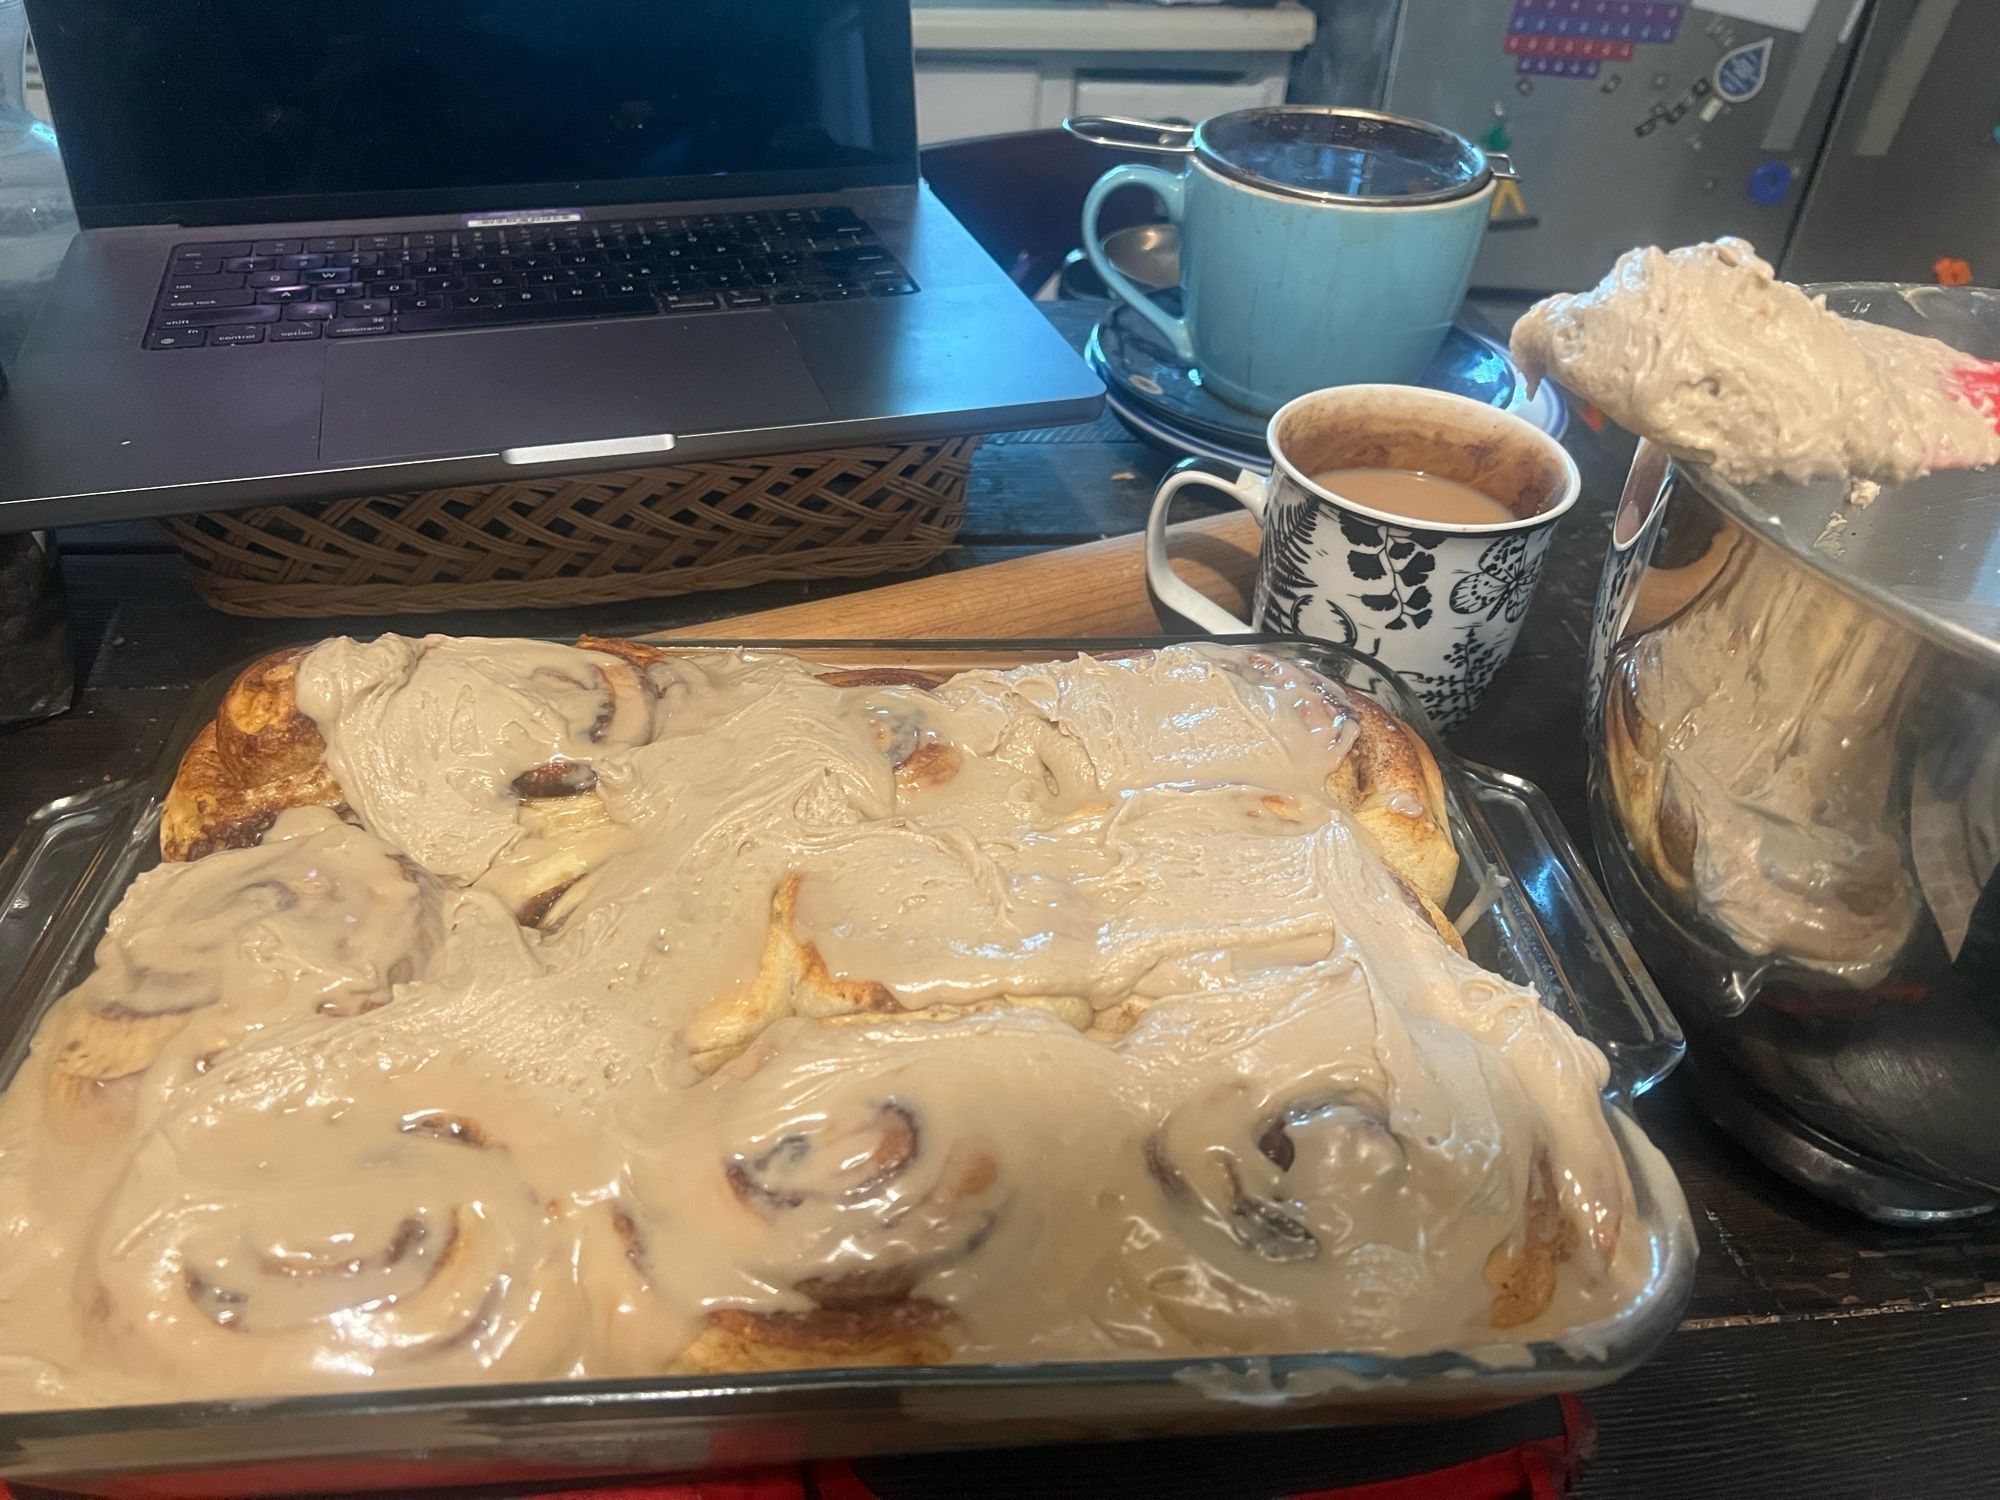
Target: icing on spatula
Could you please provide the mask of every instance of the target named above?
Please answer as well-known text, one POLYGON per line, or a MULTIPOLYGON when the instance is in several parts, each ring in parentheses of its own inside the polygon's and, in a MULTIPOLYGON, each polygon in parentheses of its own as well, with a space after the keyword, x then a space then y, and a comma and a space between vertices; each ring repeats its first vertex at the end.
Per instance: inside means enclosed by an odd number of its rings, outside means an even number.
POLYGON ((1726 239, 1669 251, 1642 248, 1622 256, 1606 279, 1589 292, 1548 298, 1525 313, 1513 333, 1512 354, 1532 383, 1550 376, 1631 430, 1733 482, 1845 476, 1856 499, 1932 469, 1976 467, 2000 462, 2000 364, 1974 358, 1938 340, 1837 315, 1796 286, 1781 281, 1744 241, 1726 239))

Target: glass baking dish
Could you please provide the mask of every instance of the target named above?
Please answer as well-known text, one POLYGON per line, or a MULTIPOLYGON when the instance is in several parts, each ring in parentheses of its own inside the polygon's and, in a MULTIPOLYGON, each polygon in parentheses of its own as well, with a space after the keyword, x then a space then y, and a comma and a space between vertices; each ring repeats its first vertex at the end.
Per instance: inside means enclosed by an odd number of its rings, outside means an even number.
MULTIPOLYGON (((0 1414, 0 1478, 73 1486, 113 1496, 289 1494, 731 1466, 825 1456, 1138 1437, 1256 1426, 1360 1424, 1445 1418, 1614 1381, 1640 1363, 1674 1327, 1691 1289, 1696 1243, 1673 1171, 1635 1124, 1629 1102, 1671 1070, 1683 1050, 1679 1030, 1542 795, 1524 780, 1458 761, 1439 745, 1415 700, 1376 662, 1321 643, 1270 635, 1250 641, 1369 693, 1424 734, 1440 766, 1462 866, 1449 908, 1477 961, 1536 990, 1611 1062, 1604 1106, 1636 1194, 1632 1226, 1650 1251, 1651 1278, 1621 1313, 1555 1340, 1395 1358, 1330 1351, 1282 1356, 1031 1363, 510 1384, 0 1414)), ((11 1079, 46 1008, 83 976, 110 911, 134 876, 156 863, 159 810, 183 747, 213 712, 233 673, 197 692, 150 777, 56 802, 35 815, 0 869, 0 1083, 11 1079)), ((1160 641, 769 644, 833 666, 913 666, 945 671, 1157 646, 1160 641)), ((676 650, 740 643, 671 642, 676 650)))

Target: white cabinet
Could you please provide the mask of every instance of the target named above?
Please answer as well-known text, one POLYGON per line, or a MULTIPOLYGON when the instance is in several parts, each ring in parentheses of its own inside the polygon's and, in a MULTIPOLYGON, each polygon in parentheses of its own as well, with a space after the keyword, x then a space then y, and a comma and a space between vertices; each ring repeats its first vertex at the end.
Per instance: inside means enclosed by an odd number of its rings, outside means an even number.
POLYGON ((1195 120, 1230 109, 1283 102, 1291 59, 1314 37, 1314 16, 1295 0, 1260 8, 1196 5, 1160 6, 1129 0, 1021 0, 1014 4, 964 3, 960 0, 917 0, 913 12, 920 138, 926 143, 1056 126, 1068 113, 1115 114, 1195 120))

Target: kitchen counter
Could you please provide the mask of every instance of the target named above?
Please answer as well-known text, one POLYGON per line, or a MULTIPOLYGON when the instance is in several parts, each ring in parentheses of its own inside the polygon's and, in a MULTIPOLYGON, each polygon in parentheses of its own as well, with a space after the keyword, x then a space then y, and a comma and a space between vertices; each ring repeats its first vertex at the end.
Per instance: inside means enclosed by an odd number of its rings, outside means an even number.
MULTIPOLYGON (((2000 1216, 1922 1232, 1877 1228, 1823 1205, 1765 1172, 1704 1122, 1672 1079, 1640 1104, 1640 1116, 1681 1174, 1703 1255, 1686 1322, 1650 1364, 1624 1382, 1586 1398, 1598 1421, 1598 1452, 1576 1495, 1581 1497, 1742 1495, 1814 1497, 2000 1494, 2000 1216)), ((857 587, 854 583, 787 584, 580 610, 304 621, 243 621, 208 610, 181 576, 177 558, 149 525, 124 524, 62 533, 81 694, 70 715, 0 735, 0 841, 11 840, 33 806, 148 767, 192 687, 261 651, 344 631, 566 634, 590 628, 616 634, 704 620, 857 587)), ((1518 647, 1477 716, 1449 738, 1461 754, 1531 777, 1547 791, 1580 844, 1587 844, 1579 720, 1589 614, 1610 519, 1632 443, 1575 421, 1567 438, 1584 477, 1583 499, 1560 532, 1518 647)), ((1156 479, 1171 461, 1105 417, 1092 426, 996 436, 977 455, 961 541, 933 570, 947 571, 1141 528, 1156 479)), ((1049 315, 1080 343, 1091 309, 1059 304, 1049 315)))
POLYGON ((1147 6, 1130 0, 1014 0, 1014 4, 986 0, 917 0, 912 12, 913 41, 917 50, 1224 52, 1294 52, 1310 43, 1316 30, 1313 14, 1296 0, 1282 0, 1268 7, 1246 8, 1212 5, 1147 6))

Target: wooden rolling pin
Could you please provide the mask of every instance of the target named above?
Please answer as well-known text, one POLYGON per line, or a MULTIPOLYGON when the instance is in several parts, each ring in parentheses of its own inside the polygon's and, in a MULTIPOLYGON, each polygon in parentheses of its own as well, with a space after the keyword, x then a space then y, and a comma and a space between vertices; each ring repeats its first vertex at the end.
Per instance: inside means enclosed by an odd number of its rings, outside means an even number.
MULTIPOLYGON (((1100 638, 1157 634, 1164 626, 1145 585, 1143 532, 982 566, 660 632, 663 637, 768 641, 803 640, 1042 638, 1100 638)), ((1259 529, 1247 513, 1235 511, 1170 527, 1170 548, 1177 574, 1227 608, 1245 616, 1256 566, 1259 529)))

